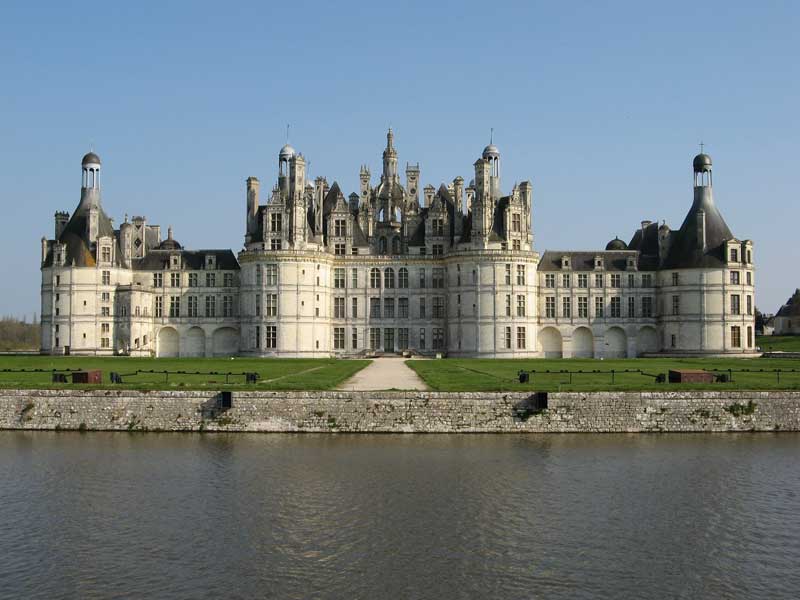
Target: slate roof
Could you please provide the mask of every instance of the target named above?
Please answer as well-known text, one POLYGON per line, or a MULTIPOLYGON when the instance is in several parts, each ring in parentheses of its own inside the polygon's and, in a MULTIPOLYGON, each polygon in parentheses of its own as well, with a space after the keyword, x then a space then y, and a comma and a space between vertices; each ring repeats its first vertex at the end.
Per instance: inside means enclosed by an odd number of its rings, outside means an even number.
POLYGON ((210 254, 215 256, 215 270, 239 270, 240 266, 233 252, 228 249, 202 249, 193 251, 183 250, 176 251, 156 250, 149 251, 144 258, 131 260, 132 270, 143 271, 157 271, 166 269, 169 265, 170 257, 177 252, 182 257, 182 270, 205 270, 205 257, 210 254))
POLYGON ((783 305, 775 316, 786 317, 800 317, 800 289, 796 289, 793 295, 788 299, 787 303, 783 305))
POLYGON ((538 271, 562 271, 561 264, 562 257, 566 256, 570 258, 570 271, 595 271, 594 260, 597 255, 604 259, 604 271, 627 271, 627 260, 632 255, 636 257, 638 270, 655 270, 656 266, 644 264, 639 260, 640 256, 636 251, 626 251, 547 251, 541 256, 538 271))
POLYGON ((714 268, 726 265, 724 241, 735 239, 713 201, 710 188, 697 187, 695 191, 695 199, 679 231, 672 234, 670 249, 663 267, 667 269, 684 268, 714 268), (701 208, 705 213, 705 226, 706 248, 702 248, 698 241, 697 234, 699 215, 701 208))

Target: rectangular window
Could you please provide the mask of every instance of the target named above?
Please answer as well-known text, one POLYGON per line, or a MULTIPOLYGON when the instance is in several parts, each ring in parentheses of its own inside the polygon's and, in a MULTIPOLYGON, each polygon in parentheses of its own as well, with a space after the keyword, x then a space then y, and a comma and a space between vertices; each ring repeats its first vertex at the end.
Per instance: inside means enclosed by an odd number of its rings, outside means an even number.
POLYGON ((370 318, 380 318, 380 298, 374 297, 369 298, 370 304, 370 310, 369 314, 370 318))
POLYGON ((603 318, 604 314, 604 299, 601 297, 595 297, 595 318, 603 318))
POLYGON ((612 297, 610 300, 610 314, 611 318, 621 318, 621 297, 612 297))
POLYGON ((223 276, 223 283, 224 287, 233 287, 234 283, 233 273, 225 273, 223 276))
POLYGON ((277 285, 278 281, 278 266, 275 264, 269 264, 265 266, 266 280, 266 285, 271 286, 277 285))
MULTIPOLYGON (((110 293, 108 292, 102 292, 101 297, 101 301, 104 302, 110 302, 110 293)), ((56 294, 56 299, 58 302, 59 298, 59 294, 56 294)))
POLYGON ((518 213, 512 213, 512 232, 521 232, 521 215, 518 213))
POLYGON ((384 298, 384 318, 394 318, 395 314, 395 303, 394 298, 384 298))
POLYGON ((741 330, 739 326, 731 326, 731 346, 735 348, 741 348, 741 330))
POLYGON ((266 313, 265 313, 267 317, 277 317, 278 303, 278 294, 266 294, 266 313))
POLYGON ((517 317, 524 317, 526 312, 526 304, 525 300, 526 300, 524 295, 517 295, 517 317))
POLYGON ((334 268, 334 288, 344 289, 346 286, 345 282, 346 282, 345 268, 334 268))
POLYGON ((752 284, 752 273, 748 271, 747 273, 746 271, 746 284, 749 286, 753 285, 752 284))
POLYGON ((404 267, 399 268, 398 285, 399 288, 409 288, 408 273, 408 269, 404 267))
POLYGON ((444 329, 440 328, 433 328, 432 336, 433 338, 433 349, 443 349, 445 345, 444 342, 444 329))
POLYGON ((381 332, 380 328, 370 328, 370 349, 375 350, 380 349, 381 337, 381 332))
POLYGON ((516 281, 517 285, 525 285, 525 265, 517 265, 517 272, 516 281))
POLYGON ((546 318, 555 318, 556 314, 556 300, 554 296, 549 296, 545 298, 546 304, 545 309, 545 314, 546 318))
POLYGON ((351 271, 351 287, 353 288, 357 288, 358 286, 358 269, 356 268, 352 268, 351 271))
POLYGON ((352 318, 357 318, 358 316, 358 298, 354 297, 352 299, 351 305, 351 310, 352 318))
POLYGON ((517 349, 526 349, 526 327, 517 327, 517 349))
POLYGON ((735 262, 733 263, 739 262, 739 258, 738 249, 734 248, 731 248, 730 253, 730 258, 731 262, 735 262))
POLYGON ((261 348, 261 327, 257 325, 254 329, 254 346, 257 350, 261 348))
POLYGON ((512 247, 514 251, 520 251, 521 249, 521 241, 516 239, 512 241, 512 247))
POLYGON ((426 269, 423 268, 419 269, 419 288, 426 288, 426 279, 425 270, 426 269))
POLYGON ((644 287, 648 287, 646 288, 652 287, 652 274, 642 274, 641 277, 641 286, 644 287))
POLYGON ((730 281, 731 285, 739 285, 740 283, 740 272, 738 271, 731 271, 730 274, 730 281))
POLYGON ((581 288, 587 288, 588 286, 588 275, 586 274, 578 274, 577 279, 578 277, 578 287, 581 288))
POLYGON ((343 350, 345 347, 345 331, 343 327, 334 327, 334 350, 343 350))
POLYGON ((101 333, 109 333, 110 329, 110 324, 108 323, 102 323, 101 326, 101 333))
POLYGON ((505 285, 511 285, 512 281, 511 282, 512 279, 511 264, 505 264, 505 285))
POLYGON ((740 296, 737 294, 732 294, 730 298, 730 309, 732 314, 736 315, 740 315, 740 296))
POLYGON ((506 295, 505 306, 505 314, 508 318, 512 316, 512 308, 511 295, 506 295))
POLYGON ((578 299, 578 318, 588 318, 588 297, 584 296, 580 296, 578 299))
POLYGON ((512 347, 512 328, 510 327, 505 327, 504 336, 505 348, 507 349, 511 349, 512 347))
POLYGON ((562 274, 562 286, 563 288, 567 288, 571 287, 571 279, 570 274, 562 274))
POLYGON ((676 286, 679 285, 679 275, 677 272, 673 272, 671 275, 672 282, 672 286, 676 286))
POLYGON ((409 299, 404 297, 398 298, 398 318, 405 319, 409 317, 409 299))
POLYGON ((444 270, 443 268, 434 268, 432 271, 432 288, 444 288, 445 279, 444 270))
POLYGON ((198 274, 196 273, 189 273, 188 278, 188 286, 191 287, 197 287, 198 285, 198 274))
POLYGON ((610 286, 613 288, 620 288, 621 286, 621 275, 619 274, 611 274, 610 279, 610 286))
POLYGON ((752 326, 748 326, 747 329, 747 347, 750 348, 753 346, 753 330, 752 326))
POLYGON ((102 274, 102 285, 110 285, 111 281, 110 280, 110 271, 103 271, 102 274))
POLYGON ((108 247, 104 246, 101 250, 101 261, 106 263, 111 262, 111 249, 108 247))
POLYGON ((444 254, 443 249, 444 248, 442 244, 433 244, 432 247, 432 255, 436 256, 440 256, 444 254))
POLYGON ((180 287, 181 283, 180 278, 180 273, 171 273, 170 276, 170 286, 173 287, 180 287))
POLYGON ((261 316, 262 302, 262 298, 260 294, 256 294, 255 297, 255 316, 261 316))
POLYGON ((334 254, 337 255, 345 255, 346 253, 346 244, 342 243, 335 243, 334 246, 334 254))
POLYGON ((426 349, 426 329, 424 328, 420 328, 419 331, 419 349, 424 350, 426 349))
POLYGON ((216 274, 214 273, 206 273, 206 287, 215 287, 216 285, 216 274))
POLYGON ((267 325, 265 329, 266 329, 266 343, 265 347, 268 349, 277 349, 277 325, 267 325))
POLYGON ((171 296, 170 301, 169 316, 175 318, 180 317, 180 296, 171 296))
POLYGON ((677 295, 673 295, 672 298, 672 315, 679 315, 680 313, 680 297, 677 295))
POLYGON ((426 298, 423 297, 419 298, 419 318, 426 318, 426 304, 425 299, 426 298))
POLYGON ((634 274, 628 274, 628 287, 632 288, 635 287, 635 278, 634 274))
POLYGON ((641 307, 642 317, 647 318, 653 318, 653 297, 641 297, 641 307))
POLYGON ((562 300, 562 317, 567 318, 571 318, 571 297, 563 297, 562 300))
POLYGON ((274 233, 280 233, 282 230, 282 214, 274 212, 270 214, 270 231, 274 233))
POLYGON ((352 329, 351 338, 351 346, 353 350, 359 349, 358 348, 358 332, 357 328, 353 327, 352 329))
POLYGON ((671 337, 671 347, 674 348, 676 347, 677 341, 677 336, 674 334, 672 334, 671 337))
POLYGON ((163 317, 163 298, 159 296, 155 298, 155 307, 154 312, 156 317, 163 317))
POLYGON ((635 317, 635 298, 633 297, 629 297, 628 300, 628 308, 627 315, 630 319, 635 317))
POLYGON ((277 251, 282 249, 282 243, 281 239, 277 238, 272 238, 270 241, 270 249, 274 251, 277 251))
POLYGON ((106 348, 110 347, 110 342, 109 338, 102 338, 101 341, 101 347, 106 348))
POLYGON ((433 318, 444 318, 445 314, 445 310, 444 297, 440 296, 434 296, 433 299, 432 310, 432 314, 433 318))
POLYGON ((233 296, 227 295, 223 297, 223 317, 233 317, 233 296))
POLYGON ((206 296, 205 303, 205 313, 206 317, 216 317, 216 296, 206 296))
POLYGON ((101 308, 101 316, 110 316, 110 308, 106 306, 102 307, 101 308))
POLYGON ((187 315, 190 317, 197 317, 198 305, 198 300, 197 296, 187 296, 187 315))
POLYGON ((346 237, 346 220, 342 219, 336 219, 334 222, 334 237, 346 237))
POLYGON ((444 221, 441 219, 432 219, 431 235, 434 236, 440 236, 438 237, 444 236, 444 221))
POLYGON ((381 286, 381 274, 379 268, 371 268, 370 271, 370 288, 375 289, 379 289, 381 286))
POLYGON ((752 296, 747 294, 746 299, 746 306, 748 316, 753 314, 753 307, 752 296))
POLYGON ((384 331, 384 350, 390 352, 395 350, 394 337, 396 331, 392 328, 385 328, 384 331))
POLYGON ((594 286, 597 288, 602 288, 603 286, 603 275, 599 273, 598 273, 596 274, 595 275, 595 281, 594 286))
POLYGON ((409 328, 398 328, 398 350, 404 350, 408 349, 409 345, 409 328))

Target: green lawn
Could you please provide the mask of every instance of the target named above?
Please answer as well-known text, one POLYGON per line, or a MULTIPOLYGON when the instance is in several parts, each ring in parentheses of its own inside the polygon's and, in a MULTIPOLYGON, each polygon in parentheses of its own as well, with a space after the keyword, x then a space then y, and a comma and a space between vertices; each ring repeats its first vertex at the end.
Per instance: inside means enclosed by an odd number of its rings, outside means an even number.
POLYGON ((787 389, 800 390, 800 361, 788 359, 622 359, 616 360, 556 359, 509 360, 499 359, 443 359, 439 360, 413 360, 407 362, 433 390, 446 391, 561 391, 714 389, 787 389), (680 369, 734 369, 732 383, 699 384, 656 384, 653 377, 636 372, 621 372, 627 370, 640 370, 652 375, 680 369), (519 384, 517 373, 521 370, 532 371, 530 383, 519 384), (795 373, 783 372, 778 383, 774 369, 795 369, 795 373), (753 373, 736 373, 735 369, 750 369, 760 371, 753 373), (558 371, 592 371, 589 373, 562 373, 558 371))
POLYGON ((800 352, 800 336, 756 336, 756 345, 760 347, 764 351, 800 352))
POLYGON ((82 357, 18 356, 0 356, 0 388, 64 388, 87 387, 51 383, 52 370, 79 369, 101 369, 103 373, 103 388, 116 387, 127 389, 172 389, 217 390, 221 389, 256 390, 319 390, 332 389, 369 364, 369 360, 300 359, 261 359, 239 358, 232 359, 178 358, 82 357), (226 378, 226 373, 257 372, 260 377, 259 384, 245 384, 243 375, 231 375, 226 378), (111 371, 121 373, 124 384, 112 386, 108 377, 111 371), (1 369, 42 369, 41 373, 4 373, 1 369), (184 371, 184 374, 142 373, 134 374, 138 371, 184 371), (217 374, 192 374, 196 372, 217 374))

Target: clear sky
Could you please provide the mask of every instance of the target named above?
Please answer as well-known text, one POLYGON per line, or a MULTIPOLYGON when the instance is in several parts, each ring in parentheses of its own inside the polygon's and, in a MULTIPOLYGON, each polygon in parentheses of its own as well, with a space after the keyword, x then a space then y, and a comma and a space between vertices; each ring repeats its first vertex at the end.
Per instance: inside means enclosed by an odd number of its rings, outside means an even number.
POLYGON ((4 225, 0 243, 0 314, 31 315, 39 310, 40 237, 53 237, 53 212, 75 209, 80 195, 80 158, 91 146, 103 158, 103 206, 118 225, 127 212, 174 229, 177 240, 190 248, 242 248, 245 217, 245 178, 257 175, 268 192, 276 177, 278 152, 291 122, 291 143, 310 160, 310 174, 338 181, 346 194, 357 190, 359 165, 367 163, 378 177, 387 126, 393 126, 401 167, 408 161, 420 163, 423 183, 437 185, 458 175, 471 180, 474 163, 494 128, 506 194, 515 181, 531 179, 534 187, 533 223, 536 249, 601 249, 616 235, 627 241, 643 219, 662 221, 678 229, 691 203, 691 161, 702 139, 714 160, 715 199, 734 235, 755 240, 757 306, 773 313, 800 283, 798 172, 800 85, 800 2, 518 2, 429 2, 274 2, 5 2, 0 17, 0 180, 4 225))

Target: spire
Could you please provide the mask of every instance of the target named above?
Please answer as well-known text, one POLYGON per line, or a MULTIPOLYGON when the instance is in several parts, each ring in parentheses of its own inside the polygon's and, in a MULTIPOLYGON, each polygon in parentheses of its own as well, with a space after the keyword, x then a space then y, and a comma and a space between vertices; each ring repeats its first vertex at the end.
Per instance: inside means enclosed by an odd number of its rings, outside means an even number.
POLYGON ((387 150, 392 150, 393 148, 393 141, 394 137, 391 126, 390 126, 388 130, 387 137, 387 150))

